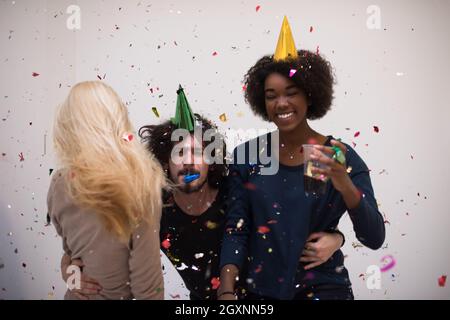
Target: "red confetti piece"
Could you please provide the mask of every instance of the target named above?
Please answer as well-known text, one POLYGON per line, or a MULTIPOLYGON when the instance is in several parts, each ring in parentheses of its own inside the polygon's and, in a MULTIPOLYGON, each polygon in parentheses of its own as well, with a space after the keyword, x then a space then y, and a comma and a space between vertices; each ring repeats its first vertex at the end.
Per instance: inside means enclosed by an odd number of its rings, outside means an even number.
POLYGON ((211 281, 212 289, 215 290, 220 286, 220 279, 217 277, 215 277, 211 279, 211 281))
POLYGON ((377 133, 379 132, 379 127, 377 126, 373 126, 374 131, 377 133))
POLYGON ((20 162, 23 162, 25 160, 24 157, 23 153, 21 151, 19 154, 19 158, 20 162))
POLYGON ((175 295, 169 294, 171 298, 176 299, 180 299, 180 295, 178 294, 175 295))
POLYGON ((294 76, 297 71, 296 69, 291 69, 289 73, 289 77, 292 78, 294 76))
POLYGON ((270 224, 276 224, 277 222, 277 220, 271 220, 266 223, 270 224))
POLYGON ((353 148, 357 147, 356 146, 356 143, 352 142, 353 148))
POLYGON ((262 271, 262 266, 260 265, 255 269, 255 273, 258 273, 262 271))
POLYGON ((162 247, 167 250, 168 249, 169 249, 171 245, 170 240, 171 239, 166 239, 162 241, 161 244, 162 247))
POLYGON ((259 5, 257 5, 255 9, 257 13, 260 9, 262 7, 259 5))
POLYGON ((40 75, 39 73, 33 72, 32 75, 34 77, 36 77, 40 75))
POLYGON ((266 234, 266 233, 270 232, 270 228, 269 228, 266 226, 259 226, 258 228, 258 232, 262 234, 266 234))
POLYGON ((246 183, 245 183, 244 187, 249 190, 253 191, 257 189, 255 188, 257 188, 255 184, 248 182, 246 183))
POLYGON ((149 89, 152 94, 153 94, 153 88, 151 88, 149 89))
POLYGON ((243 85, 242 90, 245 91, 247 90, 247 86, 245 85, 243 85))
POLYGON ((446 280, 447 276, 445 275, 441 275, 443 276, 439 277, 438 281, 438 285, 441 287, 444 287, 446 283, 446 280))
POLYGON ((310 26, 310 30, 309 31, 310 33, 313 32, 313 26, 310 26))
POLYGON ((214 56, 217 56, 218 53, 215 51, 211 54, 214 56))
POLYGON ((131 142, 133 140, 134 136, 131 134, 124 134, 122 138, 124 140, 128 142, 131 142))
POLYGON ((360 131, 358 131, 354 133, 354 136, 355 138, 359 136, 360 135, 360 131))
POLYGON ((97 77, 99 80, 103 80, 102 79, 98 74, 97 77))

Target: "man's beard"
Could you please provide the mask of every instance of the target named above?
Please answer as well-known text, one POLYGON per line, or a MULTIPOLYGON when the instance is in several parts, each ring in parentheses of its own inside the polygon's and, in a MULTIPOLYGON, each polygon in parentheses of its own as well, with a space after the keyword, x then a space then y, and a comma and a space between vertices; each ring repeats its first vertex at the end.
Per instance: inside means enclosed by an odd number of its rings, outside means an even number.
MULTIPOLYGON (((178 191, 179 190, 184 193, 189 194, 196 192, 198 192, 204 185, 207 181, 207 179, 205 179, 200 185, 194 186, 193 187, 191 183, 186 183, 178 187, 178 191)), ((192 169, 186 168, 178 172, 178 176, 183 176, 183 177, 196 174, 200 175, 200 172, 194 169, 192 169)))
POLYGON ((197 192, 202 188, 207 181, 207 179, 204 179, 204 180, 201 184, 196 186, 192 186, 191 183, 187 183, 179 187, 179 190, 184 193, 189 194, 197 192))

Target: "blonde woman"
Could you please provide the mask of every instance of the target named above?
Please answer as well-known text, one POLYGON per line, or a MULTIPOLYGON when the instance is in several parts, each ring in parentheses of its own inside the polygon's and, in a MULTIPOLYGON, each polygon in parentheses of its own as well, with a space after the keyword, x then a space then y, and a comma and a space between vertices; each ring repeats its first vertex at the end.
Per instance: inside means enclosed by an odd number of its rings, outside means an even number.
MULTIPOLYGON (((54 125, 54 142, 56 153, 62 168, 54 173, 48 193, 48 206, 51 219, 63 241, 63 247, 66 255, 83 262, 83 273, 97 280, 101 289, 96 295, 91 295, 89 299, 164 299, 163 282, 159 249, 159 228, 161 209, 161 190, 166 184, 164 176, 159 164, 133 136, 134 129, 129 121, 126 108, 112 88, 101 82, 82 82, 73 87, 66 100, 58 110, 54 125)), ((69 273, 73 272, 65 299, 77 299, 76 290, 70 290, 79 283, 78 272, 71 269, 69 273)))

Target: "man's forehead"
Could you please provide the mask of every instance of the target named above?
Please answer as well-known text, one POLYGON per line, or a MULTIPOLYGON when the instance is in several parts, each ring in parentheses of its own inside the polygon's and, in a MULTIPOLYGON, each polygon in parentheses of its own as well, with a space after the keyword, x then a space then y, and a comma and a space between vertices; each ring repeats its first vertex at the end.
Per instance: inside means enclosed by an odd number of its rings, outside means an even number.
POLYGON ((197 137, 192 134, 188 135, 190 136, 185 136, 180 142, 174 143, 179 147, 187 147, 189 148, 200 147, 202 146, 202 142, 200 137, 197 137))

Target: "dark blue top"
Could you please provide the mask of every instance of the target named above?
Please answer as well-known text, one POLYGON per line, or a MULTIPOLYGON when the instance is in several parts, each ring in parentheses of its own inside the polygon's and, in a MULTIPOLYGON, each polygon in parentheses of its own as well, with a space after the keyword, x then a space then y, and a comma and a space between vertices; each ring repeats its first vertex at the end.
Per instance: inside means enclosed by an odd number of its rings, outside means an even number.
MULTIPOLYGON (((357 208, 348 211, 340 193, 333 188, 332 183, 328 180, 326 194, 320 197, 304 195, 303 166, 285 166, 280 163, 278 172, 273 175, 260 175, 260 168, 264 166, 258 156, 252 159, 249 153, 249 141, 235 148, 234 155, 236 161, 237 150, 245 150, 245 164, 230 164, 229 183, 229 206, 227 212, 224 238, 222 248, 220 265, 235 264, 240 270, 248 258, 248 290, 254 293, 278 299, 292 299, 297 291, 301 290, 302 286, 318 284, 350 284, 347 271, 343 266, 343 253, 339 250, 325 263, 311 270, 307 274, 299 260, 307 238, 312 232, 325 231, 336 228, 342 215, 347 211, 353 223, 355 233, 359 241, 368 247, 374 249, 381 247, 385 237, 384 220, 378 210, 371 183, 367 166, 354 150, 346 144, 348 151, 346 155, 347 166, 353 167, 349 175, 353 182, 363 195, 357 208)), ((270 147, 271 133, 257 138, 258 155, 268 146, 259 142, 267 141, 270 147)), ((331 135, 325 144, 330 146, 331 135)))

